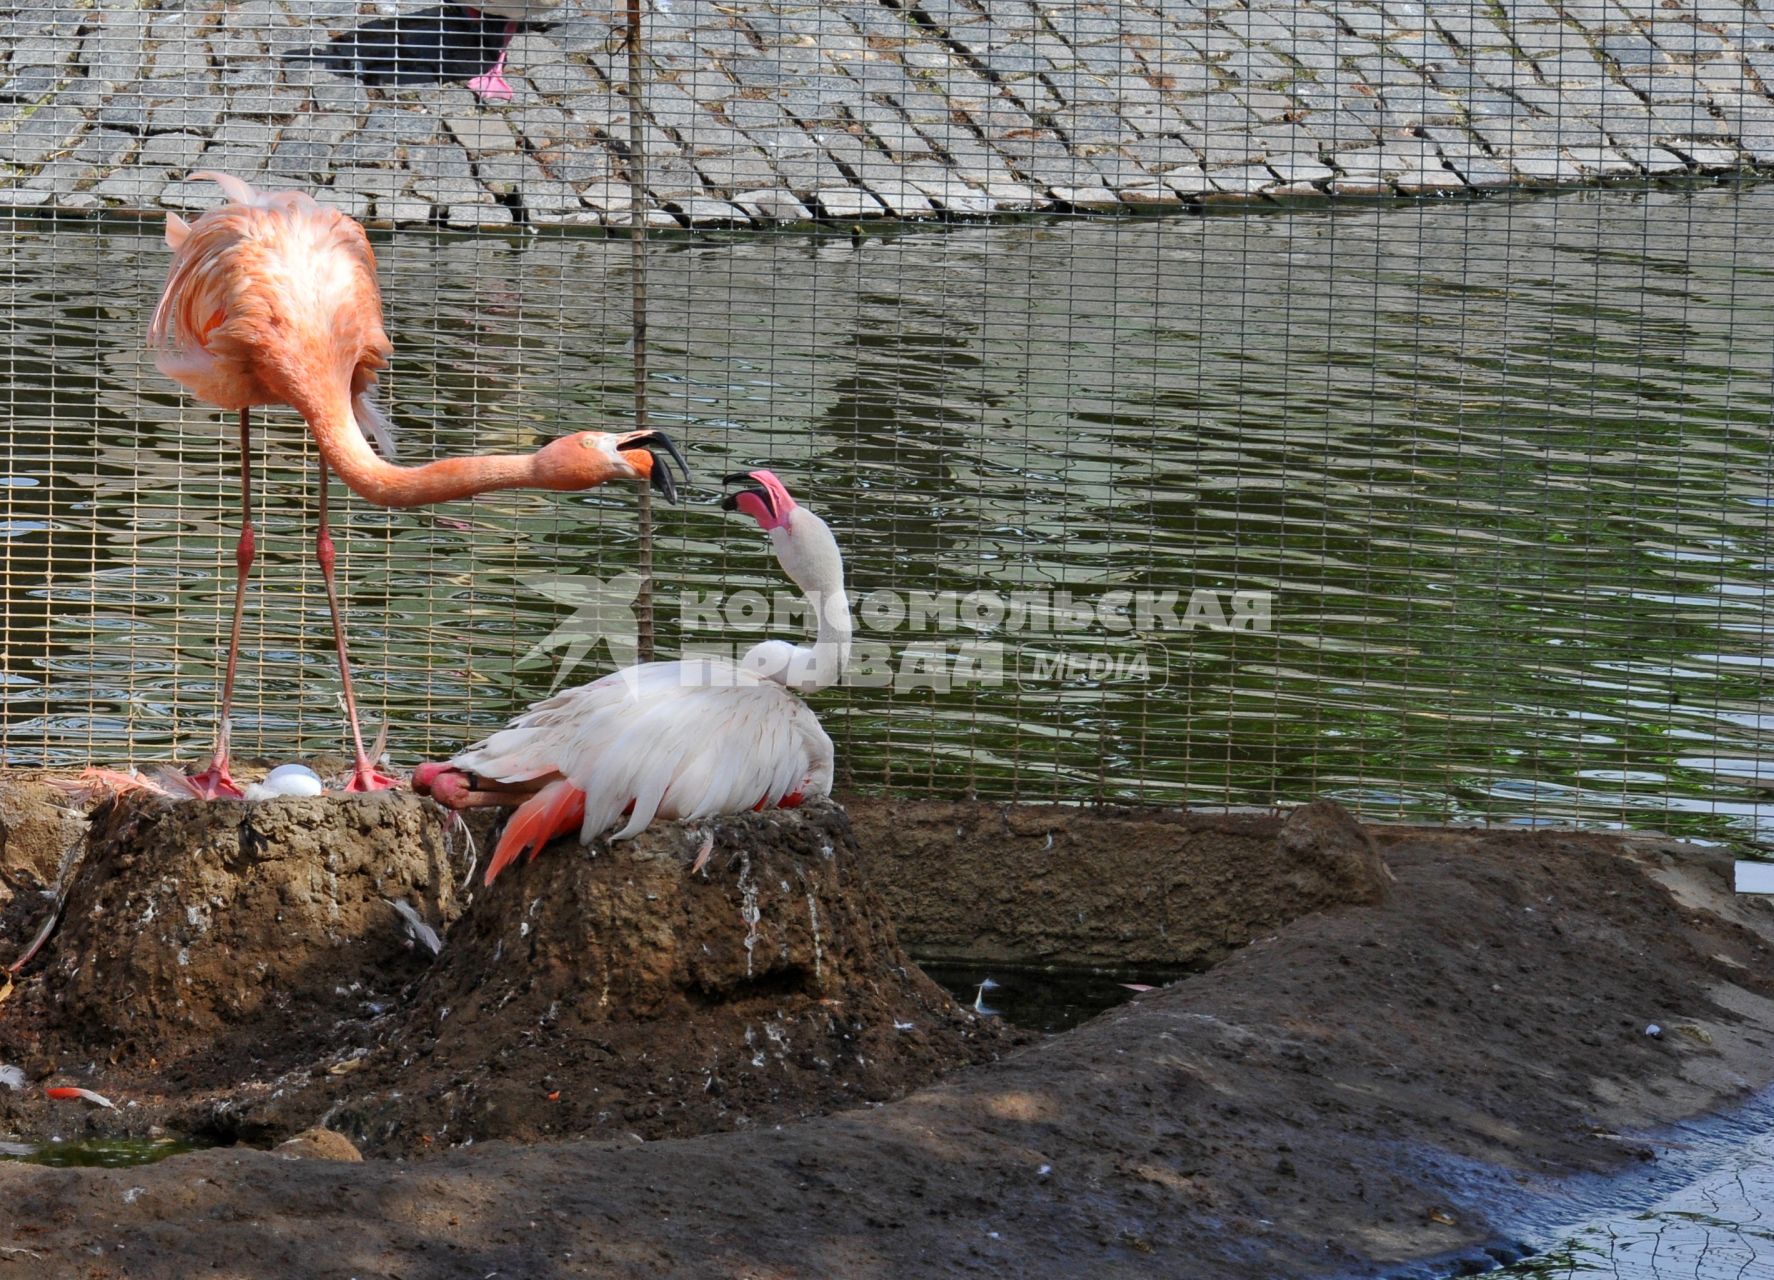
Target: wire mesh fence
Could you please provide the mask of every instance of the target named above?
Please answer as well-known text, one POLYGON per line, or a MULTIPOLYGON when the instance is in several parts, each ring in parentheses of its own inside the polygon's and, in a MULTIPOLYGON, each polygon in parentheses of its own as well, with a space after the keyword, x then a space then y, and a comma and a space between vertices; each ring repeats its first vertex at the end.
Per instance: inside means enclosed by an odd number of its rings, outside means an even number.
MULTIPOLYGON (((532 5, 493 79, 507 24, 500 9, 250 2, 1 7, 0 206, 5 458, 0 529, 5 764, 59 769, 200 756, 213 734, 239 512, 235 426, 158 373, 142 337, 169 262, 159 210, 194 213, 220 202, 203 169, 308 192, 371 224, 395 359, 382 384, 407 460, 535 448, 554 436, 633 421, 632 179, 647 211, 649 418, 681 443, 705 484, 657 516, 657 617, 662 654, 798 634, 792 592, 751 527, 713 505, 711 478, 767 464, 838 533, 859 618, 857 670, 818 702, 849 787, 934 796, 1264 805, 1333 795, 1376 817, 1615 823, 1766 843, 1774 830, 1767 680, 1774 484, 1770 477, 1774 192, 1752 180, 1774 113, 1762 76, 1774 35, 1752 11, 1583 6, 785 5, 656 2, 646 11, 641 160, 631 145, 619 13, 532 5), (1625 185, 1548 196, 1515 188, 1615 177, 1625 185)), ((625 661, 607 610, 624 615, 640 553, 631 490, 498 494, 405 512, 374 507, 334 489, 335 520, 360 698, 400 764, 451 752, 545 693, 625 661)), ((259 558, 250 588, 235 746, 277 760, 343 745, 327 608, 312 555, 317 467, 302 421, 277 409, 258 415, 259 558)))

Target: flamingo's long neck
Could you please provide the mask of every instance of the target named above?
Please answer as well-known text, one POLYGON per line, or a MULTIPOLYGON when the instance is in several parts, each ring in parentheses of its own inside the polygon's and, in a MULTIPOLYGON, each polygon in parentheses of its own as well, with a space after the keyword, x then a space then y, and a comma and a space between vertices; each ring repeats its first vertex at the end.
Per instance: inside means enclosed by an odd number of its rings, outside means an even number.
POLYGON ((387 461, 375 453, 354 419, 350 399, 328 397, 328 403, 293 404, 307 422, 325 461, 355 494, 382 506, 405 508, 447 501, 495 490, 523 488, 540 489, 575 487, 553 483, 547 448, 528 455, 484 455, 443 459, 416 466, 402 466, 387 461))
POLYGON ((802 692, 812 692, 837 684, 848 662, 853 626, 843 576, 842 560, 834 538, 823 522, 801 507, 793 509, 793 519, 772 529, 771 536, 779 561, 803 591, 818 624, 813 646, 794 646, 787 670, 780 673, 781 682, 802 692))
MULTIPOLYGON (((841 575, 830 586, 808 593, 807 598, 818 619, 816 637, 810 653, 811 677, 798 687, 810 692, 828 687, 838 682, 848 661, 853 631, 853 626, 847 597, 841 575)), ((809 652, 802 646, 802 653, 809 652)))

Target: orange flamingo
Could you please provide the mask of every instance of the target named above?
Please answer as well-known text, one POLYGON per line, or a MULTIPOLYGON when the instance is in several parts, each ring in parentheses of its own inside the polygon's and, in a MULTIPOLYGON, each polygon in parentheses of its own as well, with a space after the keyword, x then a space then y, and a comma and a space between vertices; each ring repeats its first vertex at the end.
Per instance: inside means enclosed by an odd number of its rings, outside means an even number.
POLYGON ((661 432, 579 433, 552 441, 533 454, 455 458, 402 467, 377 455, 368 436, 392 457, 390 426, 369 395, 393 348, 384 329, 373 251, 360 224, 296 191, 260 193, 238 178, 200 172, 220 185, 229 202, 189 223, 170 213, 165 236, 174 253, 168 281, 147 333, 159 368, 202 400, 239 414, 243 519, 236 552, 237 582, 216 749, 208 770, 189 779, 194 791, 205 799, 242 794, 229 774, 229 726, 247 578, 255 554, 249 448, 250 407, 287 404, 304 417, 321 454, 316 553, 327 593, 355 754, 349 791, 370 791, 398 784, 374 768, 363 749, 335 581, 327 502, 329 476, 335 470, 353 492, 382 506, 411 507, 502 489, 584 490, 617 479, 647 479, 669 499, 676 498, 670 469, 651 450, 662 449, 689 475, 678 449, 661 432))

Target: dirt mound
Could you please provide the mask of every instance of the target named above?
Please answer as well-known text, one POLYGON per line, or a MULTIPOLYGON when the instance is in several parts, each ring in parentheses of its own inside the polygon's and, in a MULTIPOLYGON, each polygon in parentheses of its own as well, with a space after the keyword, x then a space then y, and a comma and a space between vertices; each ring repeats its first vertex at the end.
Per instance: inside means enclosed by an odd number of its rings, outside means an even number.
POLYGON ((1007 805, 972 802, 911 803, 854 797, 846 801, 873 881, 880 886, 892 917, 924 957, 990 963, 1203 968, 1294 919, 1330 907, 1383 902, 1390 880, 1367 831, 1340 806, 1323 800, 1281 816, 1200 814, 1174 810, 1007 805))
POLYGON ((349 800, 283 799, 260 803, 168 801, 140 791, 108 802, 93 813, 87 856, 74 881, 48 963, 0 1027, 0 1053, 6 1060, 89 1057, 108 1063, 152 1064, 164 1082, 196 1086, 239 1079, 242 1068, 275 1069, 303 1060, 336 1033, 337 1023, 371 1014, 422 971, 387 900, 402 897, 431 919, 442 920, 453 907, 452 878, 440 826, 413 797, 388 794, 349 800))
POLYGON ((52 887, 62 866, 84 837, 84 815, 70 806, 68 794, 45 782, 0 784, 0 909, 17 897, 52 887))
MULTIPOLYGON (((62 1170, 0 1165, 0 1245, 32 1251, 23 1273, 58 1280, 107 1270, 146 1280, 222 1272, 262 1280, 303 1276, 1036 1275, 1277 1280, 1281 1277, 1472 1273, 1510 1255, 1510 1212, 1574 1171, 1643 1167, 1659 1148, 1621 1135, 1728 1103, 1771 1079, 1774 910, 1731 894, 1728 854, 1545 832, 1373 832, 1396 879, 1383 905, 1322 910, 1283 926, 1211 971, 1147 993, 1079 1028, 891 1103, 795 1124, 651 1143, 480 1143, 424 1162, 341 1164, 239 1149, 199 1152, 135 1170, 62 1170), (1400 1260, 1429 1256, 1446 1264, 1422 1271, 1400 1260)), ((526 910, 541 882, 525 876, 511 896, 526 910)), ((1033 858, 1005 876, 1040 872, 1033 858)))
MULTIPOLYGON (((436 809, 410 794, 200 804, 133 792, 96 808, 60 929, 0 1019, 0 1061, 22 1064, 34 1082, 80 1084, 134 1099, 135 1109, 81 1115, 89 1134, 143 1134, 155 1125, 208 1140, 268 1142, 321 1122, 345 1132, 372 1154, 416 1153, 467 1140, 575 1135, 679 1135, 785 1120, 902 1095, 955 1066, 996 1056, 1016 1036, 960 1007, 905 958, 878 896, 859 874, 856 844, 843 811, 832 805, 690 825, 669 824, 594 855, 567 841, 472 898, 456 896, 453 860, 436 809), (405 900, 448 939, 437 961, 410 940, 389 899, 405 900), (707 842, 707 870, 689 874, 707 842)), ((32 1095, 0 1098, 0 1121, 17 1132, 46 1133, 76 1118, 32 1095)))
POLYGON ((84 847, 86 823, 84 813, 72 803, 68 792, 48 782, 36 780, 0 781, 0 965, 10 965, 31 943, 54 910, 51 891, 58 884, 64 869, 77 861, 84 847))
POLYGON ((777 1122, 902 1095, 953 1067, 995 1056, 1010 1040, 1000 1027, 962 1009, 905 958, 878 895, 858 874, 856 845, 843 810, 823 803, 797 812, 746 815, 700 824, 669 824, 593 853, 563 841, 482 891, 450 933, 442 956, 401 1011, 380 1023, 375 1041, 247 1113, 247 1124, 285 1131, 320 1116, 374 1153, 402 1153, 469 1139, 571 1135, 663 1137, 777 1122), (707 839, 713 841, 705 871, 688 872, 707 839))

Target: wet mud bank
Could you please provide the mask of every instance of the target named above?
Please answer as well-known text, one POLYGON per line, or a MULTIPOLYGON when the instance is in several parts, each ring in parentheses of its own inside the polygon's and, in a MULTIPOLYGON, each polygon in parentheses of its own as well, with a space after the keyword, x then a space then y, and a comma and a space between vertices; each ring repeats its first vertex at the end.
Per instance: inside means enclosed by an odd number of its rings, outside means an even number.
MULTIPOLYGON (((401 1155, 358 1163, 286 1158, 326 1144, 216 1148, 122 1171, 1 1167, 0 1259, 41 1275, 186 1276, 220 1267, 235 1275, 1076 1274, 1225 1277, 1392 1274, 1421 1263, 1474 1268, 1510 1255, 1519 1209, 1582 1177, 1640 1168, 1659 1157, 1649 1130, 1743 1102, 1774 1073, 1774 912, 1730 894, 1728 858, 1696 847, 1547 832, 1466 833, 1360 827, 1330 805, 1278 819, 906 806, 893 844, 873 803, 854 805, 858 852, 824 872, 822 821, 771 845, 780 929, 765 948, 783 967, 760 989, 745 989, 740 954, 701 960, 716 891, 761 833, 717 835, 707 886, 687 874, 703 837, 671 826, 654 833, 662 875, 554 850, 466 906, 438 904, 445 955, 393 993, 399 1008, 364 1019, 360 1054, 270 1073, 235 1099, 243 1136, 270 1145, 313 1112, 287 1102, 318 1086, 319 1115, 401 1155), (681 1038, 710 1047, 767 1010, 790 1009, 809 1035, 783 1052, 814 1077, 857 1085, 840 1055, 882 1051, 821 999, 918 1027, 928 1043, 896 1069, 905 1089, 812 1097, 794 1120, 763 1094, 728 1089, 729 1114, 690 1134, 666 1079, 740 1079, 741 1064, 665 1056, 650 1097, 626 1094, 602 1129, 588 1096, 541 1103, 569 1120, 459 1147, 459 1128, 514 1114, 500 1082, 559 1073, 590 1089, 639 1080, 644 1036, 593 1051, 603 974, 646 1009, 661 1045, 711 990, 725 1010, 681 1038), (966 941, 944 900, 963 897, 972 884, 979 936, 1006 951, 1021 929, 1039 955, 1087 962, 1115 954, 1117 927, 1142 958, 1219 963, 1053 1038, 996 1038, 911 978, 887 983, 859 958, 892 932, 930 948, 966 941), (850 917, 835 911, 819 963, 844 994, 815 996, 803 887, 824 893, 824 875, 861 881, 850 917), (656 923, 621 970, 598 952, 623 893, 656 923), (1070 934, 1062 910, 1074 876, 1095 895, 1070 934), (537 1016, 578 997, 557 1040, 537 1016), (534 955, 513 956, 530 922, 548 924, 534 955), (442 1093, 470 1086, 480 1101, 445 1114, 442 1093), (1165 912, 1125 904, 1161 885, 1165 912), (471 1011, 460 1047, 439 1028, 471 1011), (405 1111, 390 1093, 433 1094, 405 1111)), ((121 1110, 56 1111, 66 1135, 134 1123, 158 1104, 139 1061, 58 1057, 40 989, 65 971, 59 934, 0 1011, 0 1059, 24 1048, 34 1077, 111 1088, 121 1110)), ((0 1125, 23 1133, 42 1103, 0 1088, 0 1125)))

